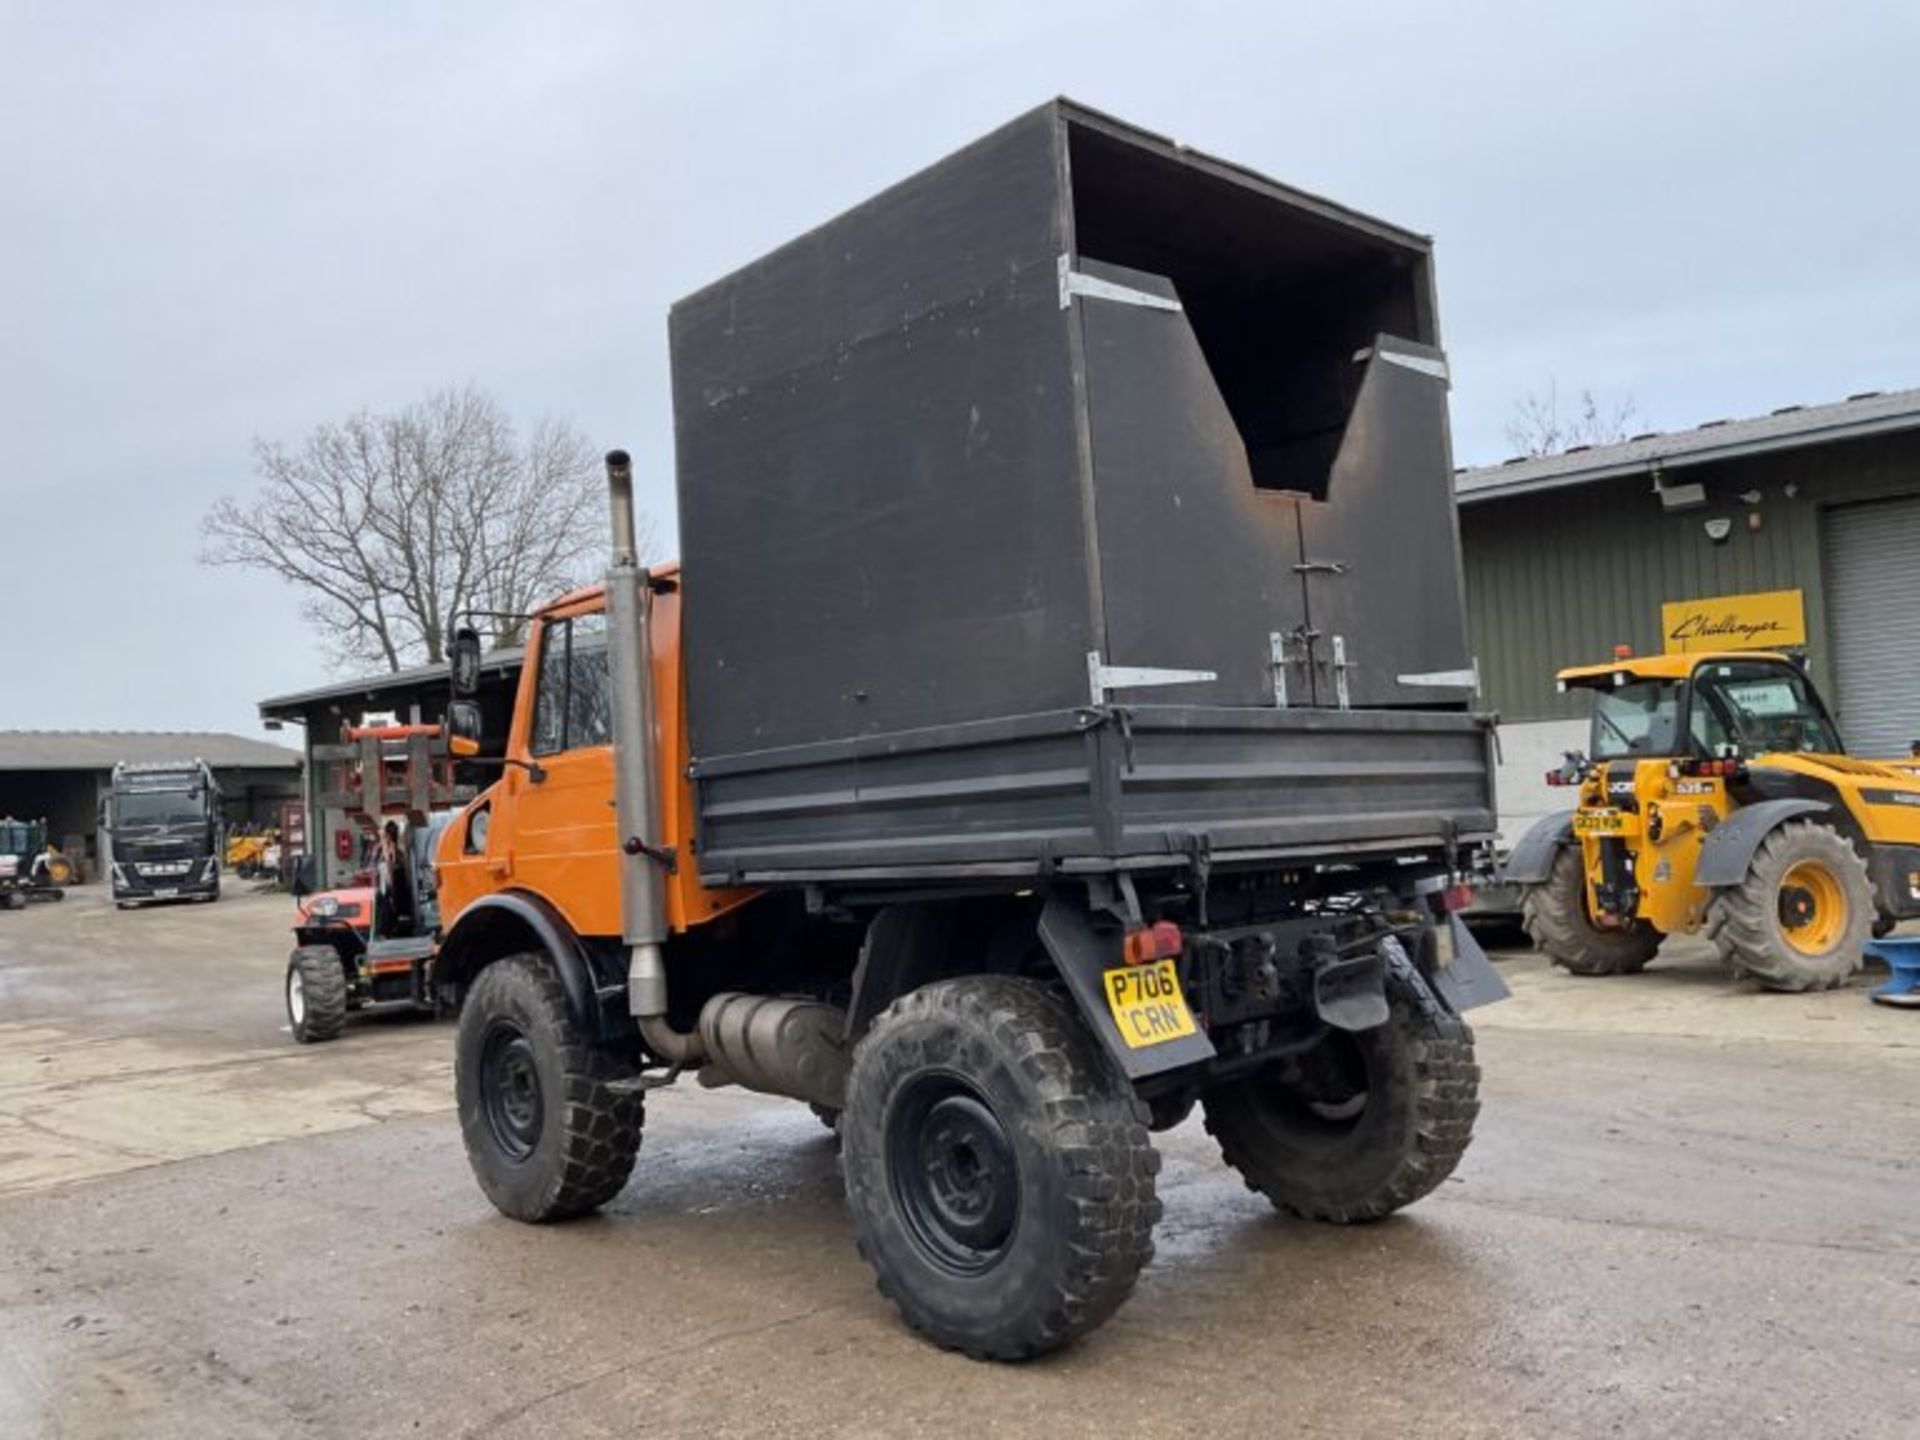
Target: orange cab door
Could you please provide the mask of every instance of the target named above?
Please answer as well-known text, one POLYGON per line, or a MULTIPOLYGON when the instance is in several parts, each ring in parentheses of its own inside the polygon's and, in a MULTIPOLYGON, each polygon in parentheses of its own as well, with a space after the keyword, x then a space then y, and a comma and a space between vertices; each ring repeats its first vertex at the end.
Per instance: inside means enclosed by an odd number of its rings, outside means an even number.
POLYGON ((525 726, 525 756, 542 771, 540 780, 517 768, 509 773, 513 887, 538 894, 565 914, 579 935, 619 934, 618 891, 606 614, 597 608, 546 619, 540 628, 536 652, 537 679, 530 708, 519 719, 525 726))

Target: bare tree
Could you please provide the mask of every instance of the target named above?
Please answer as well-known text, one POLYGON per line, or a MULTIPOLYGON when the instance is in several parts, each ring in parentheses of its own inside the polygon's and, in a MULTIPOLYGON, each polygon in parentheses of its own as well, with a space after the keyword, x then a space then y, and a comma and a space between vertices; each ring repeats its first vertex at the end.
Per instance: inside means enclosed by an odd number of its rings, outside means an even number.
POLYGON ((250 500, 223 497, 202 520, 202 563, 249 567, 277 575, 303 591, 303 612, 321 633, 336 663, 403 665, 444 660, 452 623, 468 609, 495 612, 479 625, 499 646, 520 642, 525 624, 514 618, 591 574, 605 543, 604 507, 596 454, 585 438, 564 422, 541 419, 523 441, 495 398, 470 386, 436 392, 420 403, 388 415, 363 410, 340 424, 322 424, 295 447, 256 439, 255 462, 261 488, 250 500))
POLYGON ((1550 379, 1545 395, 1529 392, 1516 402, 1513 415, 1506 428, 1507 437, 1516 454, 1534 458, 1559 454, 1576 447, 1610 444, 1628 439, 1637 417, 1637 408, 1630 394, 1603 409, 1591 389, 1582 389, 1570 414, 1562 415, 1556 381, 1550 379))

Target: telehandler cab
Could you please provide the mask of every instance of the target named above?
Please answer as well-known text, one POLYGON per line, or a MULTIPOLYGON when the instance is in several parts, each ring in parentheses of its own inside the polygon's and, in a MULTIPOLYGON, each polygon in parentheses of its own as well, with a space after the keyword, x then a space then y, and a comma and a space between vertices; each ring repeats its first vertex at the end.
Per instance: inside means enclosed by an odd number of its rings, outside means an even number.
MULTIPOLYGON (((504 1214, 534 1223, 585 1214, 615 1197, 635 1166, 647 1091, 682 1079, 787 1096, 835 1116, 858 1247, 908 1323, 941 1345, 1008 1360, 1060 1347, 1115 1312, 1151 1254, 1159 1160, 1149 1136, 1200 1108, 1228 1163, 1279 1209, 1336 1224, 1376 1220, 1431 1193, 1455 1168, 1473 1132, 1479 1074, 1464 1011, 1505 991, 1452 909, 1493 824, 1490 720, 1474 714, 1428 242, 1065 102, 1052 103, 675 306, 671 321, 682 567, 637 562, 629 459, 608 456, 614 555, 604 583, 556 600, 534 616, 499 778, 449 824, 436 856, 444 923, 434 980, 462 1010, 454 1063, 459 1120, 478 1185, 504 1214)), ((456 691, 477 683, 478 636, 464 629, 451 656, 456 691)))
POLYGON ((1523 887, 1524 924, 1537 946, 1574 975, 1636 973, 1652 959, 1665 935, 1706 934, 1728 966, 1771 990, 1802 991, 1836 987, 1861 966, 1866 939, 1920 913, 1920 759, 1859 760, 1845 754, 1837 728, 1804 670, 1785 655, 1749 652, 1632 656, 1623 651, 1611 662, 1562 670, 1559 684, 1593 693, 1590 751, 1574 754, 1547 781, 1578 790, 1577 808, 1537 821, 1510 855, 1504 878, 1523 887))

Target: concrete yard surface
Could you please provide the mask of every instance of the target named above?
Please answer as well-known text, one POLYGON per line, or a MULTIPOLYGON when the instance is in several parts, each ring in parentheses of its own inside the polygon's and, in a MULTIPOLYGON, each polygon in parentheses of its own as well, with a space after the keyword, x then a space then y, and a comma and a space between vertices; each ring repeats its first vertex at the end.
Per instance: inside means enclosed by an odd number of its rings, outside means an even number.
POLYGON ((654 1097, 635 1180, 600 1218, 528 1228, 497 1217, 472 1183, 450 1108, 450 1026, 400 1017, 363 1018, 332 1046, 292 1046, 279 1004, 289 902, 264 895, 125 915, 83 890, 65 904, 0 915, 0 1437, 799 1435, 1910 1436, 1920 1400, 1920 1016, 1868 1006, 1860 989, 1811 998, 1752 993, 1685 944, 1642 977, 1576 982, 1521 952, 1500 959, 1516 998, 1474 1016, 1485 1077, 1478 1137, 1459 1173, 1434 1196, 1384 1224, 1342 1229, 1283 1220, 1224 1168, 1197 1119, 1164 1136, 1159 1253, 1119 1317, 1072 1350, 1023 1366, 987 1366, 929 1348, 901 1327, 854 1252, 833 1140, 799 1104, 684 1085, 654 1097))

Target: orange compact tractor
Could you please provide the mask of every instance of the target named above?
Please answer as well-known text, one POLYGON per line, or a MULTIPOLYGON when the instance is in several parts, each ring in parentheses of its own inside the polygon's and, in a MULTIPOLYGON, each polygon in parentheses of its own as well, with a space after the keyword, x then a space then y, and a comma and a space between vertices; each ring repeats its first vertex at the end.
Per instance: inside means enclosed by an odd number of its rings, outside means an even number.
MULTIPOLYGON (((837 1123, 858 1247, 909 1324, 940 1344, 995 1359, 1037 1355, 1103 1322, 1131 1292, 1160 1213, 1152 1136, 1200 1107, 1226 1161, 1284 1211, 1336 1224, 1375 1220, 1425 1196, 1454 1170, 1473 1131, 1479 1073, 1464 1012, 1505 992, 1452 910, 1494 827, 1488 718, 1474 714, 1427 241, 1058 101, 676 306, 671 320, 682 568, 637 563, 628 457, 609 455, 614 551, 606 579, 535 614, 499 777, 448 824, 435 857, 443 922, 433 980, 461 1014, 455 1062, 459 1121, 477 1182, 501 1212, 535 1223, 581 1214, 612 1200, 634 1170, 647 1091, 686 1079, 792 1097, 837 1123)), ((478 637, 463 629, 451 657, 456 694, 477 686, 478 637)), ((477 706, 450 709, 453 733, 477 738, 477 706)))

